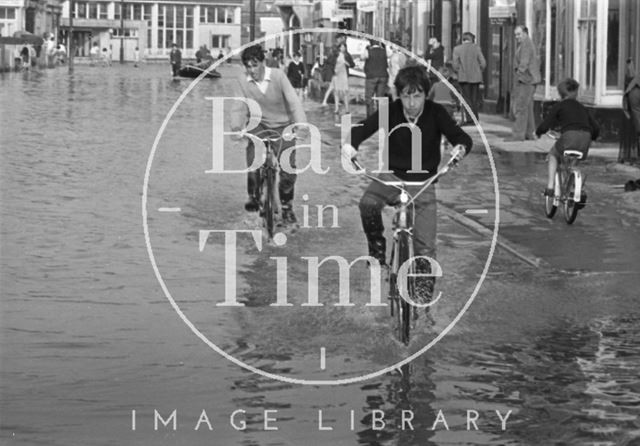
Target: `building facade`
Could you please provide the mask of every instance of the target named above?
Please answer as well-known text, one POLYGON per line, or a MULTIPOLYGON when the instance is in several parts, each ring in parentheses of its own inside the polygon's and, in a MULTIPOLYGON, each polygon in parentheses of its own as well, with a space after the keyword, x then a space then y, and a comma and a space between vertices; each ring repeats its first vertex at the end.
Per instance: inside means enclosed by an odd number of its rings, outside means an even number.
POLYGON ((57 35, 59 28, 62 11, 62 2, 59 0, 0 0, 0 36, 5 37, 12 37, 16 32, 23 31, 31 33, 40 37, 44 37, 50 34, 57 35))
POLYGON ((122 46, 125 60, 133 60, 135 48, 139 48, 141 56, 149 59, 166 58, 174 42, 179 46, 185 58, 193 58, 198 48, 205 44, 215 57, 221 50, 225 54, 229 49, 238 47, 241 42, 241 26, 242 0, 161 2, 155 1, 90 1, 66 1, 63 5, 61 36, 64 41, 73 40, 76 57, 88 57, 91 46, 96 43, 102 48, 109 48, 113 55, 118 55, 122 46), (73 15, 73 31, 70 37, 70 19, 73 15))

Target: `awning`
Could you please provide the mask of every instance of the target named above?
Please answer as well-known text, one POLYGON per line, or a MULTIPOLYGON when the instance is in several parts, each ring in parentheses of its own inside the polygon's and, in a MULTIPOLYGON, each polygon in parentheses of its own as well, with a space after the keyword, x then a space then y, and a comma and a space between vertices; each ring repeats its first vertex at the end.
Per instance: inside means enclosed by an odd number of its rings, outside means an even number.
POLYGON ((23 44, 41 45, 45 42, 43 38, 26 31, 15 31, 12 37, 18 40, 14 43, 23 44))

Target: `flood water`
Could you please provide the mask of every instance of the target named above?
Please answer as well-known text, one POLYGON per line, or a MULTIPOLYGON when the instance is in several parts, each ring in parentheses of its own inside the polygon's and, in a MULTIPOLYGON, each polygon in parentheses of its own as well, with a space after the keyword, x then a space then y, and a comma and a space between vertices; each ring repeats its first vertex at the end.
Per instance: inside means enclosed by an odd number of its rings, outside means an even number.
MULTIPOLYGON (((257 220, 243 211, 245 174, 205 174, 212 166, 212 152, 222 140, 228 169, 242 168, 244 153, 239 143, 212 132, 212 119, 223 117, 227 124, 232 111, 213 112, 210 96, 230 95, 236 89, 237 68, 222 67, 223 79, 202 81, 183 99, 170 120, 164 120, 191 80, 171 80, 168 65, 63 68, 0 77, 0 436, 4 445, 640 445, 640 307, 639 251, 616 248, 614 232, 603 244, 610 250, 606 269, 592 262, 566 265, 566 257, 552 257, 544 267, 535 269, 497 248, 485 275, 492 240, 439 215, 438 258, 446 274, 438 282, 443 301, 432 309, 433 325, 422 319, 408 348, 396 342, 390 331, 388 308, 366 306, 370 298, 368 269, 355 265, 350 288, 352 306, 337 306, 340 290, 336 265, 322 266, 317 285, 309 288, 309 257, 341 256, 350 260, 366 253, 356 205, 367 181, 341 171, 334 117, 316 104, 307 104, 309 120, 322 130, 322 166, 331 170, 322 175, 309 171, 298 176, 296 211, 303 227, 288 235, 284 247, 262 241, 262 248, 249 232, 238 234, 236 271, 229 274, 229 242, 220 231, 261 231, 257 220), (450 326, 450 332, 406 367, 393 368, 450 326), (235 279, 237 301, 242 307, 218 306, 228 294, 225 277, 235 279), (274 307, 285 273, 289 306, 274 307), (279 378, 253 373, 217 353, 207 342, 243 364, 279 378), (359 382, 325 386, 322 381, 356 381, 359 376, 390 370, 359 382), (335 221, 329 208, 319 224, 317 206, 336 206, 335 221), (145 239, 142 198, 147 198, 148 245, 145 239), (315 289, 323 306, 305 306, 315 289), (151 256, 168 294, 153 271, 151 256), (326 363, 321 366, 321 349, 326 352, 326 363), (176 428, 168 421, 175 410, 176 428)), ((535 169, 545 171, 542 162, 526 162, 526 157, 496 158, 507 208, 505 232, 514 238, 526 231, 528 186, 518 195, 519 178, 535 169)), ((491 208, 494 202, 488 157, 480 151, 466 158, 463 172, 483 178, 464 199, 454 175, 443 180, 438 188, 444 202, 491 208)), ((638 215, 609 214, 626 224, 637 225, 638 215)), ((373 163, 375 152, 364 150, 364 163, 373 163)), ((596 237, 593 252, 581 256, 597 255, 602 251, 596 237)), ((539 232, 548 247, 549 230, 539 232)), ((298 166, 309 161, 301 152, 298 166)))

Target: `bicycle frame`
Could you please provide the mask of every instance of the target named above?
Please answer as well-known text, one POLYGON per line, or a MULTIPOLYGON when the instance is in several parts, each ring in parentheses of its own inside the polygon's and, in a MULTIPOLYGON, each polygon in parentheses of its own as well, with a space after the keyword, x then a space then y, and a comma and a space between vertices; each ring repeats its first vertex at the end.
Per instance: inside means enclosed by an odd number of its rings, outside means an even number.
MULTIPOLYGON (((409 280, 398 282, 399 271, 403 263, 415 258, 413 239, 413 229, 415 221, 415 199, 444 174, 457 162, 457 158, 454 154, 443 167, 427 180, 422 182, 394 181, 384 181, 377 177, 364 173, 364 169, 356 160, 352 160, 353 164, 368 178, 384 185, 394 187, 399 190, 399 200, 394 205, 395 211, 392 226, 393 233, 389 275, 390 290, 389 295, 391 317, 397 312, 399 339, 406 344, 409 344, 410 331, 411 307, 414 308, 414 321, 417 316, 417 308, 428 308, 439 300, 441 293, 437 298, 425 303, 416 303, 404 297, 413 294, 414 281, 409 280), (423 186, 412 197, 406 189, 409 186, 423 186), (405 243, 407 252, 403 254, 401 250, 405 243)), ((416 271, 414 262, 411 262, 406 275, 407 279, 419 276, 416 271)))
POLYGON ((281 135, 278 132, 271 129, 265 129, 257 134, 265 144, 266 150, 265 159, 259 170, 260 184, 260 215, 262 216, 269 240, 273 238, 275 230, 275 215, 279 213, 279 206, 277 182, 279 167, 278 153, 281 152, 275 146, 276 141, 282 143, 281 135))

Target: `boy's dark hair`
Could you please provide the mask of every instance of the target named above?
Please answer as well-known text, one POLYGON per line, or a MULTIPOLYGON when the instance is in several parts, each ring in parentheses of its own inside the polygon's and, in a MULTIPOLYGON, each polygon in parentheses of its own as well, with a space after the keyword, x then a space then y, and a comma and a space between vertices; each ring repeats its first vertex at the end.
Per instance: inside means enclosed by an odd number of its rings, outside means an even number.
POLYGON ((397 74, 394 84, 397 94, 400 95, 406 88, 408 93, 413 93, 417 91, 423 92, 426 96, 430 89, 430 82, 424 67, 417 65, 403 67, 397 74))
POLYGON ((254 45, 245 49, 242 53, 241 58, 243 65, 247 65, 250 61, 258 62, 262 62, 266 59, 261 45, 254 45))
POLYGON ((557 88, 558 92, 563 99, 567 97, 571 97, 575 98, 579 89, 580 85, 575 79, 571 78, 566 78, 558 84, 557 88))

